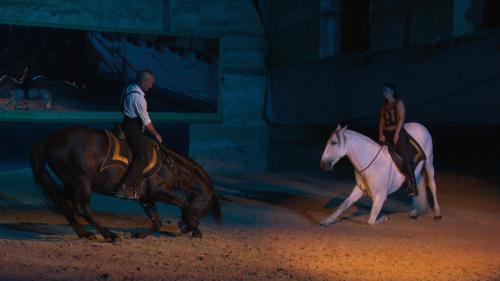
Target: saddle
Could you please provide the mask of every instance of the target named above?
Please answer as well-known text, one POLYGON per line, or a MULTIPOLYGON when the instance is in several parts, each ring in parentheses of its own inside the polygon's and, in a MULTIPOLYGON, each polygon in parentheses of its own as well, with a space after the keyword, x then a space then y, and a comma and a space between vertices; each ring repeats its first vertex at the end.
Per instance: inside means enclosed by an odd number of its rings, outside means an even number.
MULTIPOLYGON (((127 143, 126 137, 119 124, 111 131, 104 130, 108 139, 108 144, 107 155, 101 166, 100 171, 101 172, 111 167, 119 167, 126 171, 133 156, 132 152, 127 143)), ((165 154, 157 141, 147 138, 146 144, 147 150, 146 156, 147 166, 142 170, 141 180, 148 178, 156 174, 161 168, 165 154)))
MULTIPOLYGON (((410 160, 410 165, 414 170, 420 161, 426 161, 426 156, 422 148, 418 143, 410 134, 406 133, 408 143, 407 144, 408 152, 408 157, 410 160)), ((388 150, 395 164, 400 171, 405 171, 404 164, 404 160, 402 156, 398 153, 393 145, 388 145, 388 150)))

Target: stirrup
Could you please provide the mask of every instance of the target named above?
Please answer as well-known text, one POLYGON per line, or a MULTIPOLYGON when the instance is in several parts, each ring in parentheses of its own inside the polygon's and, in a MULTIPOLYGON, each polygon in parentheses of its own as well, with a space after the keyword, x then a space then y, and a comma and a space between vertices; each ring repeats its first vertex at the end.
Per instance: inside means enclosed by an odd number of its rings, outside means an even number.
POLYGON ((124 185, 119 185, 113 192, 113 193, 117 198, 126 199, 136 200, 139 199, 139 195, 135 186, 130 186, 123 184, 124 185), (130 191, 131 188, 132 190, 132 192, 128 192, 130 191))

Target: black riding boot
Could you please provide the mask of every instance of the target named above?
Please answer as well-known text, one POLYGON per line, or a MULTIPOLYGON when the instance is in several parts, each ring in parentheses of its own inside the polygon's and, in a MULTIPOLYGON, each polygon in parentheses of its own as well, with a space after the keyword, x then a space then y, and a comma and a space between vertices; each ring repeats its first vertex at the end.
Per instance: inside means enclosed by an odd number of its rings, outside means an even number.
POLYGON ((131 164, 122 180, 115 187, 115 196, 120 198, 127 199, 138 199, 139 197, 137 190, 139 184, 138 182, 143 170, 146 163, 144 155, 138 157, 134 157, 131 164))
POLYGON ((407 190, 408 197, 409 196, 418 196, 418 190, 415 177, 413 171, 414 170, 410 167, 407 167, 411 165, 405 165, 407 166, 405 169, 405 175, 406 179, 405 179, 407 190))

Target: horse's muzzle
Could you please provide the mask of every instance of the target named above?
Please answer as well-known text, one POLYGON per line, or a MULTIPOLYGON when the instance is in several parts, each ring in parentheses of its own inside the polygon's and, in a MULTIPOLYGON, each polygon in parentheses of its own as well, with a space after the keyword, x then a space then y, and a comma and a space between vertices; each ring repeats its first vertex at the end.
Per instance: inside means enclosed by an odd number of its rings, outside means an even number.
POLYGON ((327 160, 324 160, 320 161, 320 166, 323 171, 331 171, 333 168, 333 161, 327 160))

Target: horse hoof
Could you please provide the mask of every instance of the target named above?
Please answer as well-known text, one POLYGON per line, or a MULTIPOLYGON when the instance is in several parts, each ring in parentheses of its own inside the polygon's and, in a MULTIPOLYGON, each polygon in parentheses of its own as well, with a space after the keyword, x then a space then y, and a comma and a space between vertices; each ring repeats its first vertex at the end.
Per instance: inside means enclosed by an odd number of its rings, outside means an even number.
POLYGON ((148 235, 144 233, 138 232, 139 233, 134 233, 132 234, 132 238, 139 239, 145 239, 148 235))
POLYGON ((185 234, 190 232, 195 229, 190 227, 190 226, 185 223, 180 222, 178 226, 179 226, 179 230, 180 234, 185 234))
POLYGON ((194 230, 193 229, 192 236, 194 238, 202 238, 202 232, 198 229, 194 230))
POLYGON ((91 241, 97 241, 98 239, 96 235, 91 233, 87 234, 86 234, 80 237, 83 239, 85 239, 91 241))
POLYGON ((322 227, 326 227, 330 224, 326 223, 323 222, 319 224, 321 225, 320 226, 322 227))
POLYGON ((106 241, 114 243, 119 242, 121 242, 123 240, 122 237, 114 233, 111 233, 109 234, 105 237, 106 241))
POLYGON ((437 221, 442 220, 442 216, 440 215, 438 216, 434 216, 434 220, 437 221))
POLYGON ((418 216, 414 215, 410 215, 409 218, 413 220, 417 220, 418 216))

